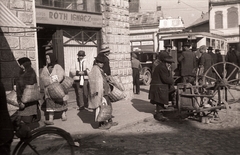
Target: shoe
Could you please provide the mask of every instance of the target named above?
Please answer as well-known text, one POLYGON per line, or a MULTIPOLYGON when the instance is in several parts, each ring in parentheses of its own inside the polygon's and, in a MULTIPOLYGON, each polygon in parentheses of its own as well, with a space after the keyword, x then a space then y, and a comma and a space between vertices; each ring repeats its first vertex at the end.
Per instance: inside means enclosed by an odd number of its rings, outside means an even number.
POLYGON ((111 124, 111 126, 117 126, 119 124, 116 122, 107 122, 111 124))
POLYGON ((169 120, 165 117, 164 117, 162 113, 156 113, 158 114, 154 114, 154 118, 159 121, 163 121, 162 122, 169 120))
POLYGON ((47 125, 53 125, 55 124, 51 121, 45 121, 43 122, 47 125))
POLYGON ((102 130, 107 130, 111 128, 112 125, 110 123, 106 123, 102 125, 98 128, 102 130))
POLYGON ((66 121, 67 119, 66 115, 65 117, 62 117, 62 121, 66 121))

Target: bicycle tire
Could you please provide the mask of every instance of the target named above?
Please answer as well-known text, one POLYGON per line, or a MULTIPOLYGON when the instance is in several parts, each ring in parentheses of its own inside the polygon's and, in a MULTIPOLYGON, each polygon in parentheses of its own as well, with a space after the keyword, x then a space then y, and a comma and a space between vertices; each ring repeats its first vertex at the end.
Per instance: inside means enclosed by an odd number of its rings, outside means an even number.
POLYGON ((44 127, 32 131, 31 134, 32 136, 26 139, 22 139, 19 143, 21 144, 18 149, 17 154, 18 155, 25 155, 23 154, 29 155, 36 154, 43 155, 47 155, 47 153, 50 153, 51 155, 56 153, 55 151, 59 151, 59 149, 57 150, 53 147, 59 147, 59 142, 62 149, 63 147, 63 145, 65 150, 62 151, 57 153, 57 154, 58 155, 61 153, 65 155, 65 154, 74 155, 75 147, 74 142, 70 134, 64 130, 60 128, 54 127, 44 127), (46 143, 45 144, 46 140, 51 140, 49 141, 54 143, 46 143), (41 148, 45 145, 49 145, 45 147, 47 148, 41 148), (37 146, 38 143, 42 144, 40 145, 37 146), (38 141, 36 140, 40 140, 40 142, 36 142, 38 141), (66 151, 69 151, 67 154, 66 151), (38 150, 38 148, 40 149, 42 150, 38 150), (36 151, 38 152, 34 152, 34 150, 36 151), (41 141, 42 139, 42 143, 41 141), (66 148, 67 146, 67 150, 66 148))

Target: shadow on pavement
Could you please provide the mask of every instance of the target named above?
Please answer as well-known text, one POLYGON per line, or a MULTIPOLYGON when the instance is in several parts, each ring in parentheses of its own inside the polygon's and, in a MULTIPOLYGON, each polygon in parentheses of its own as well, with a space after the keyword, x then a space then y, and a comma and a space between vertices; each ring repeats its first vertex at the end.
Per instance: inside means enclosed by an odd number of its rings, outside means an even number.
POLYGON ((132 106, 137 110, 140 112, 150 113, 154 113, 155 108, 154 104, 153 106, 150 102, 143 101, 145 100, 137 99, 132 99, 131 102, 132 102, 132 106))
POLYGON ((79 118, 84 122, 82 123, 86 123, 91 125, 93 129, 97 129, 98 127, 98 123, 94 121, 95 119, 95 112, 90 112, 86 110, 82 110, 77 113, 77 114, 79 118))

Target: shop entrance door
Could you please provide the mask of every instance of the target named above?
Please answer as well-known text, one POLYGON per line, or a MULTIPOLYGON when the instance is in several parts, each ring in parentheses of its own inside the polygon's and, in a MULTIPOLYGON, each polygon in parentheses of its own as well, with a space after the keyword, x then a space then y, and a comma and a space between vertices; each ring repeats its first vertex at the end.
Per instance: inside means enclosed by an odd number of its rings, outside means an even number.
POLYGON ((94 59, 97 55, 99 44, 98 38, 100 38, 99 35, 100 31, 89 30, 71 29, 64 29, 63 32, 63 44, 65 71, 66 75, 70 76, 69 75, 70 69, 73 64, 77 59, 77 54, 79 50, 84 50, 86 55, 85 58, 87 59, 86 63, 87 62, 86 66, 91 70, 91 69, 93 65, 94 59))

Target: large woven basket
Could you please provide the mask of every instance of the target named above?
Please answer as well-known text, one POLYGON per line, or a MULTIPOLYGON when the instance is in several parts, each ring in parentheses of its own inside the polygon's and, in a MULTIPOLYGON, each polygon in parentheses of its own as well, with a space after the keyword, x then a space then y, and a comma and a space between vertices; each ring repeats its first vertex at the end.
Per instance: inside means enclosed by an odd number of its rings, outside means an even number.
POLYGON ((47 87, 50 97, 52 98, 50 99, 57 100, 62 99, 65 95, 64 89, 62 85, 58 82, 55 82, 51 84, 47 87))
POLYGON ((123 84, 119 76, 115 75, 116 76, 113 75, 108 76, 109 78, 109 82, 115 86, 122 91, 126 90, 125 89, 123 84))
POLYGON ((71 77, 65 76, 64 80, 61 82, 62 85, 65 93, 67 94, 69 89, 72 87, 74 81, 71 77))
POLYGON ((110 84, 110 85, 112 88, 112 90, 108 95, 111 102, 115 102, 123 99, 126 97, 126 93, 125 95, 124 91, 122 91, 119 89, 114 85, 110 84))

